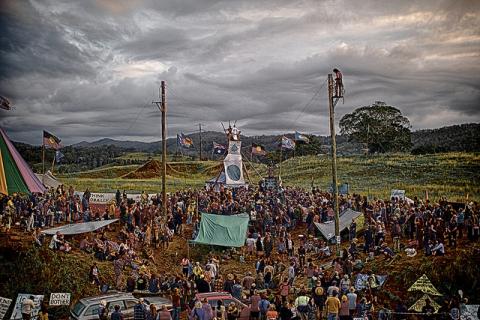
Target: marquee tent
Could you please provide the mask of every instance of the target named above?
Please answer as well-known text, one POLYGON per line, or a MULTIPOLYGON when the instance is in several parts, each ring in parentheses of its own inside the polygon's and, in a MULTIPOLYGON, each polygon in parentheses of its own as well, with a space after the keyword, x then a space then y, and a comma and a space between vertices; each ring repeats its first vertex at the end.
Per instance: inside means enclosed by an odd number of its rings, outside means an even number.
POLYGON ((6 194, 21 193, 43 193, 46 189, 41 182, 36 176, 9 139, 4 130, 0 127, 0 193, 6 194))
MULTIPOLYGON (((347 209, 340 214, 339 225, 339 229, 341 233, 344 229, 348 229, 350 224, 352 220, 358 218, 361 214, 361 212, 358 212, 351 209, 347 209)), ((315 225, 317 228, 328 241, 335 236, 335 225, 334 221, 332 221, 328 223, 319 223, 315 222, 315 225)))
POLYGON ((215 245, 229 247, 240 247, 244 245, 249 221, 249 217, 247 214, 229 215, 231 216, 202 213, 201 216, 200 226, 198 234, 193 243, 215 245))
POLYGON ((48 170, 45 174, 35 174, 38 179, 43 183, 45 187, 50 188, 55 188, 55 189, 62 184, 51 172, 51 171, 48 170))

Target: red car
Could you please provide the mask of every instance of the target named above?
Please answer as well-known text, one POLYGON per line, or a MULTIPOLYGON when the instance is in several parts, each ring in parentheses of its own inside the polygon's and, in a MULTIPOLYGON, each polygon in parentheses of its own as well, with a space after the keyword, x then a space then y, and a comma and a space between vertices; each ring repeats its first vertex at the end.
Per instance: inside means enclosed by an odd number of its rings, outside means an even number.
POLYGON ((215 309, 217 305, 217 300, 221 300, 226 309, 227 309, 230 303, 234 302, 240 312, 239 320, 249 320, 250 316, 250 307, 244 303, 240 301, 227 292, 211 292, 207 293, 197 293, 195 297, 197 301, 202 301, 205 297, 211 306, 215 313, 215 309))

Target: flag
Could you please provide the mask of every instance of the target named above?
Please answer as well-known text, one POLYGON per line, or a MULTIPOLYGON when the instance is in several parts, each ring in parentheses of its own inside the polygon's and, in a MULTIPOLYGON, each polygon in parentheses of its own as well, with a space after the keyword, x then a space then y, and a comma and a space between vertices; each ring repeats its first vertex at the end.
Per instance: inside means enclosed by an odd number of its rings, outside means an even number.
POLYGON ((58 149, 55 154, 55 161, 58 163, 60 163, 61 159, 65 157, 63 153, 61 153, 58 149))
POLYGON ((216 154, 225 154, 226 150, 226 147, 224 145, 216 143, 217 142, 213 142, 213 152, 216 154))
POLYGON ((295 141, 285 136, 283 136, 282 139, 282 143, 281 147, 284 149, 288 149, 293 150, 295 147, 295 141))
POLYGON ((2 96, 0 96, 0 108, 3 109, 7 110, 11 110, 11 105, 10 101, 6 98, 2 96))
POLYGON ((57 150, 62 147, 60 143, 61 141, 59 138, 48 132, 44 130, 43 133, 43 144, 44 146, 48 146, 56 150, 57 150))
POLYGON ((295 131, 295 141, 301 141, 307 143, 311 142, 310 141, 310 140, 307 136, 302 134, 297 131, 295 131))
POLYGON ((182 134, 177 134, 177 144, 181 146, 182 147, 188 148, 193 147, 193 143, 192 139, 184 135, 184 133, 180 133, 182 134))
POLYGON ((256 155, 265 156, 267 153, 264 147, 264 146, 253 143, 252 144, 251 151, 252 155, 256 155))

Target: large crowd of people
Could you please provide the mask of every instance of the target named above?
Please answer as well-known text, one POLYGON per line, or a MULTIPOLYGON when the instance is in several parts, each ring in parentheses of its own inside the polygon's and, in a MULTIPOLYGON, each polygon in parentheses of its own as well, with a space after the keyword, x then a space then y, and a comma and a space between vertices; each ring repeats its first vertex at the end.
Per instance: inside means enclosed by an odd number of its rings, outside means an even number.
MULTIPOLYGON (((173 302, 172 319, 179 320, 181 312, 186 311, 191 319, 238 319, 241 310, 234 304, 211 308, 205 301, 195 301, 195 294, 216 291, 228 292, 237 299, 250 305, 250 319, 314 319, 322 316, 328 319, 351 319, 355 317, 376 317, 386 314, 387 307, 377 300, 377 292, 381 285, 374 274, 369 274, 359 290, 354 278, 370 259, 394 259, 398 254, 412 256, 420 253, 426 256, 443 256, 454 250, 460 241, 478 242, 480 206, 473 202, 460 206, 446 202, 434 203, 427 200, 391 198, 387 201, 352 195, 340 196, 340 211, 350 208, 362 213, 362 233, 357 226, 358 221, 352 220, 347 233, 343 236, 348 245, 343 247, 340 257, 334 254, 335 246, 321 236, 314 223, 324 223, 334 219, 332 195, 315 188, 309 190, 293 187, 282 187, 267 189, 260 185, 258 187, 212 190, 203 189, 178 191, 168 196, 167 212, 162 212, 161 197, 142 193, 139 201, 133 202, 125 192, 117 191, 115 198, 101 210, 90 204, 90 190, 78 196, 72 187, 66 189, 62 186, 43 195, 19 196, 4 196, 0 201, 1 224, 7 233, 14 225, 31 234, 36 245, 44 245, 44 236, 40 230, 61 224, 120 218, 120 226, 106 227, 92 234, 82 235, 74 241, 67 241, 61 233, 55 234, 49 242, 50 249, 67 252, 78 249, 95 256, 98 261, 112 261, 115 279, 103 279, 96 264, 91 266, 89 280, 102 291, 114 288, 131 292, 137 290, 168 295, 173 302), (248 213, 251 218, 244 248, 233 248, 208 255, 203 260, 191 261, 189 256, 178 257, 178 270, 156 273, 150 267, 158 262, 157 247, 167 251, 175 237, 194 238, 198 231, 202 212, 223 215, 248 213), (232 258, 251 266, 251 271, 244 274, 224 271, 224 264, 232 258)), ((462 300, 454 299, 443 307, 447 313, 459 305, 462 300)), ((134 319, 151 319, 152 315, 160 312, 145 309, 144 315, 134 319)), ((400 302, 394 309, 399 314, 406 311, 406 307, 400 302)))

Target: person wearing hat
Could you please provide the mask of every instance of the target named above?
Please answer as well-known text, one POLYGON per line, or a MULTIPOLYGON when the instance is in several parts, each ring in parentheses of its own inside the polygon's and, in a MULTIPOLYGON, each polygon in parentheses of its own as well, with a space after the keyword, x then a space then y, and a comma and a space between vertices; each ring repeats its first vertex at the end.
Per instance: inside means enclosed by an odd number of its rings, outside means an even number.
POLYGON ((340 320, 349 320, 350 317, 349 312, 349 304, 348 299, 346 295, 342 295, 341 299, 341 303, 339 313, 340 320))
POLYGON ((352 319, 355 315, 355 314, 357 303, 357 294, 355 293, 355 289, 352 285, 352 287, 350 287, 349 292, 347 295, 348 302, 349 306, 349 314, 352 319))
POLYGON ((323 316, 323 308, 325 301, 325 292, 321 284, 321 280, 317 280, 314 288, 312 288, 312 297, 316 307, 317 311, 317 318, 322 318, 323 316))

